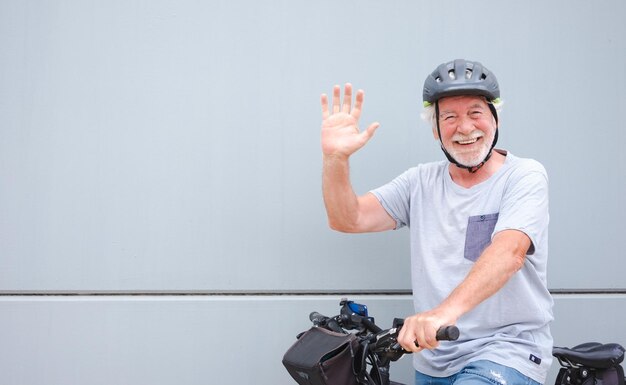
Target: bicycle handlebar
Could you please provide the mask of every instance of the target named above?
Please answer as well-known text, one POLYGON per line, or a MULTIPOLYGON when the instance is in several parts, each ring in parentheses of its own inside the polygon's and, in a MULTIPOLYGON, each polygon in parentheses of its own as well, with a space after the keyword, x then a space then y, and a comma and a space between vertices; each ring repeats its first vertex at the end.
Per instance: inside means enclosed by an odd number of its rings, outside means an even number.
MULTIPOLYGON (((310 313, 309 318, 316 327, 321 327, 342 334, 349 334, 352 329, 362 347, 359 365, 363 368, 363 376, 367 377, 369 384, 383 385, 398 384, 389 380, 389 370, 390 362, 396 361, 405 354, 411 353, 403 349, 397 341, 398 335, 404 324, 404 319, 394 319, 391 328, 383 329, 376 325, 373 317, 368 317, 367 306, 357 304, 344 298, 340 303, 341 309, 339 315, 328 317, 315 311, 310 313), (371 368, 368 375, 366 368, 371 368)), ((437 340, 444 340, 453 341, 459 338, 459 329, 453 325, 441 327, 436 334, 437 340)))
MULTIPOLYGON (((397 327, 385 330, 376 325, 372 319, 368 317, 358 317, 358 323, 377 336, 378 341, 377 345, 388 345, 382 347, 394 350, 403 350, 396 341, 399 332, 403 325, 404 320, 400 319, 396 319, 397 327)), ((328 329, 339 333, 346 334, 346 332, 342 326, 341 322, 342 316, 328 317, 316 311, 310 313, 309 318, 314 325, 324 327, 328 329)), ((460 334, 459 329, 453 324, 448 326, 443 326, 436 332, 436 339, 440 341, 453 341, 457 340, 460 334)), ((350 319, 350 323, 354 323, 354 319, 350 319)))

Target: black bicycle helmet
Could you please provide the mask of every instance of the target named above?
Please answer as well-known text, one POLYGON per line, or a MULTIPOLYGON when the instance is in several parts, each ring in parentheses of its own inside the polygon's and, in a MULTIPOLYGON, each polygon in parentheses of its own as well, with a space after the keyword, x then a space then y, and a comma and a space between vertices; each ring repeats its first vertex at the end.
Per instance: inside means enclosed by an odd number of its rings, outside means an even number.
POLYGON ((493 103, 499 100, 500 94, 498 82, 494 74, 478 62, 467 61, 463 59, 458 59, 440 65, 425 79, 423 93, 424 107, 430 106, 434 104, 435 108, 437 130, 440 140, 441 148, 448 160, 458 167, 466 169, 471 173, 478 171, 490 158, 498 139, 498 115, 493 103), (445 148, 441 139, 439 120, 439 100, 445 96, 473 95, 484 96, 489 101, 488 106, 496 121, 496 128, 493 141, 488 153, 480 164, 473 166, 463 165, 453 158, 445 148))
POLYGON ((426 79, 424 83, 423 94, 424 105, 427 106, 444 97, 450 96, 467 95, 478 95, 485 96, 489 101, 493 101, 499 98, 500 94, 498 82, 494 74, 478 62, 467 61, 463 59, 458 59, 453 61, 439 65, 426 79))

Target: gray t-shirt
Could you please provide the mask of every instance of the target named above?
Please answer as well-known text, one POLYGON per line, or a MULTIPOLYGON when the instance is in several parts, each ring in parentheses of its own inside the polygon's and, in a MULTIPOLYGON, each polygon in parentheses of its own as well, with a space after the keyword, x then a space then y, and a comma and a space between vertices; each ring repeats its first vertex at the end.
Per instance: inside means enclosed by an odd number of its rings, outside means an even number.
POLYGON ((523 232, 533 241, 523 267, 495 294, 461 317, 457 322, 461 335, 458 341, 443 341, 436 350, 426 350, 413 355, 415 369, 425 374, 443 378, 457 372, 470 362, 485 359, 513 368, 543 384, 551 362, 552 339, 548 324, 553 320, 552 309, 553 302, 546 283, 546 274, 548 250, 548 181, 546 172, 542 165, 534 160, 518 158, 509 153, 503 166, 487 180, 469 189, 457 185, 449 175, 447 161, 423 164, 408 170, 389 183, 372 191, 385 209, 396 221, 398 228, 408 225, 411 241, 412 286, 416 313, 429 310, 440 304, 464 279, 475 262, 497 232, 511 228, 523 232))

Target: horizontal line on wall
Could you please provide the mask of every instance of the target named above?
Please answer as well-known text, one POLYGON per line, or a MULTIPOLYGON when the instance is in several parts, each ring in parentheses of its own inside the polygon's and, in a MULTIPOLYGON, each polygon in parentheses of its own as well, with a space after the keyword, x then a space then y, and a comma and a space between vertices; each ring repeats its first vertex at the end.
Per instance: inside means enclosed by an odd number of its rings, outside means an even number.
POLYGON ((568 295, 583 294, 626 294, 626 288, 621 288, 619 289, 551 289, 549 290, 551 294, 564 294, 568 295))
MULTIPOLYGON (((112 291, 102 290, 95 291, 79 290, 65 291, 61 290, 39 291, 0 291, 0 296, 22 296, 26 297, 31 296, 283 296, 341 296, 370 295, 412 295, 412 290, 396 289, 386 289, 384 290, 292 290, 288 291, 272 290, 228 290, 224 291, 212 290, 165 290, 161 291, 157 290, 131 290, 127 291, 123 290, 112 291)), ((577 289, 562 288, 558 289, 550 289, 550 294, 566 295, 615 294, 626 294, 626 289, 577 289)))
POLYGON ((288 296, 315 296, 360 295, 411 295, 411 290, 396 290, 294 290, 290 291, 278 290, 228 290, 224 291, 212 290, 150 290, 144 291, 132 290, 126 291, 122 290, 112 291, 107 291, 103 290, 95 291, 78 290, 74 291, 0 291, 0 296, 279 296, 283 295, 288 296))

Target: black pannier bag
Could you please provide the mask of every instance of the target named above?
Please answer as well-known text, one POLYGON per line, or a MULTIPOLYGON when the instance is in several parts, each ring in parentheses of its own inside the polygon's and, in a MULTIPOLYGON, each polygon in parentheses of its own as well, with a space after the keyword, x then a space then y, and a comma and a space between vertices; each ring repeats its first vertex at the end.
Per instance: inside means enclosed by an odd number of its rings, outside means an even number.
POLYGON ((344 334, 335 332, 319 327, 314 327, 301 334, 296 342, 286 352, 282 361, 287 370, 297 383, 301 385, 358 385, 354 365, 354 358, 360 345, 353 334, 344 334))
POLYGON ((625 385, 624 370, 620 364, 623 360, 625 351, 621 345, 615 343, 603 344, 594 342, 578 345, 572 348, 553 347, 553 354, 559 361, 562 367, 559 371, 555 384, 558 385, 625 385))

